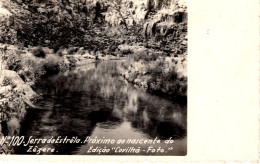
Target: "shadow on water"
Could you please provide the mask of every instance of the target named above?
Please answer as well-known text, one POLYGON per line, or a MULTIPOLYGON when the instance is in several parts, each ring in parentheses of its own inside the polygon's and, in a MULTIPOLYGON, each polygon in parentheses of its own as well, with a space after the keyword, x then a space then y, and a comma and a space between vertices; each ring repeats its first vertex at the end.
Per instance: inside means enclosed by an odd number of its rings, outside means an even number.
MULTIPOLYGON (((157 137, 162 140, 171 138, 175 140, 176 144, 176 149, 167 155, 185 155, 187 150, 186 132, 187 130, 187 111, 185 105, 180 105, 158 96, 153 95, 133 86, 120 77, 117 72, 117 65, 119 61, 107 61, 105 62, 95 63, 73 69, 64 73, 47 77, 38 83, 36 92, 42 95, 41 105, 45 110, 30 110, 27 115, 23 123, 20 135, 24 135, 28 139, 31 135, 35 138, 57 138, 58 136, 71 138, 76 137, 84 140, 87 136, 94 137, 102 137, 118 139, 122 138, 153 139, 157 137)), ((48 144, 36 145, 39 147, 52 147, 56 150, 53 154, 86 154, 87 150, 91 144, 85 144, 79 143, 77 144, 48 144)), ((15 150, 17 154, 31 154, 26 152, 27 148, 19 147, 15 150)))

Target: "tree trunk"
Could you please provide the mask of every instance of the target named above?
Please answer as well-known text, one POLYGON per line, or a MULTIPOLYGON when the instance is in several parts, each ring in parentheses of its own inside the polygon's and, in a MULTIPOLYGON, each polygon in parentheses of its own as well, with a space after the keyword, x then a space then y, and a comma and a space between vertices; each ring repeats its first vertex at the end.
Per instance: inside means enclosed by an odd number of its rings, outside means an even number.
POLYGON ((126 29, 128 30, 128 27, 124 18, 119 9, 117 9, 118 12, 123 21, 123 23, 126 29))

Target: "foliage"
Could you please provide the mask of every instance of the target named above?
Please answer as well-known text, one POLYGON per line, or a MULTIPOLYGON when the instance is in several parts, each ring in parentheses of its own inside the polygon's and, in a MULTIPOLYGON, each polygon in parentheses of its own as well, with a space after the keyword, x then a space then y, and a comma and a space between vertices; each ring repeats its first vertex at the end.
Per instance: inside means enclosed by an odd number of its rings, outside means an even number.
POLYGON ((37 48, 30 49, 26 49, 22 51, 17 49, 10 49, 6 50, 2 58, 6 63, 7 64, 7 68, 10 70, 16 71, 25 82, 29 82, 33 85, 41 76, 47 73, 56 73, 58 72, 62 69, 64 69, 64 66, 62 64, 62 60, 60 56, 56 54, 46 54, 42 47, 35 47, 37 48))
POLYGON ((68 54, 71 55, 77 52, 78 50, 78 48, 76 47, 70 47, 67 51, 68 54))
POLYGON ((64 50, 60 49, 55 53, 60 57, 63 57, 64 55, 63 51, 64 50))
POLYGON ((187 83, 186 79, 178 77, 178 73, 176 72, 175 68, 171 68, 168 72, 164 70, 165 66, 164 67, 163 62, 157 62, 155 65, 155 66, 149 68, 147 71, 150 75, 151 78, 148 81, 148 88, 157 92, 161 92, 168 95, 173 96, 186 96, 187 87, 186 83, 187 83))
POLYGON ((25 51, 25 52, 19 55, 17 53, 16 57, 19 57, 21 58, 21 69, 18 71, 17 71, 20 76, 25 82, 29 82, 33 84, 38 78, 44 74, 45 74, 45 70, 43 68, 44 59, 36 57, 30 53, 28 52, 30 51, 25 51))
MULTIPOLYGON (((148 83, 144 85, 146 85, 148 90, 160 94, 166 95, 172 97, 177 97, 182 98, 187 96, 187 77, 179 77, 179 73, 177 71, 175 66, 169 65, 165 63, 164 55, 160 55, 155 53, 151 53, 141 52, 143 53, 138 53, 128 56, 128 60, 122 64, 121 68, 128 73, 126 78, 130 81, 134 82, 138 79, 142 79, 142 82, 146 81, 148 83), (136 69, 136 67, 140 67, 140 69, 136 69)), ((142 85, 141 83, 137 83, 138 85, 142 85)))
POLYGON ((48 54, 47 58, 46 56, 46 61, 44 63, 43 67, 45 70, 47 74, 52 74, 57 73, 59 72, 61 68, 60 67, 60 63, 63 61, 60 59, 61 58, 57 56, 52 54, 48 54))
POLYGON ((121 25, 122 23, 127 31, 129 28, 126 22, 125 15, 124 16, 122 7, 123 5, 122 0, 110 0, 106 3, 109 3, 110 12, 116 12, 118 16, 120 21, 121 21, 121 25))
POLYGON ((2 58, 2 59, 6 61, 7 67, 9 70, 18 71, 20 70, 22 66, 21 65, 21 57, 19 52, 12 49, 10 50, 6 50, 2 58))
POLYGON ((40 45, 38 48, 37 46, 34 50, 33 48, 32 54, 36 57, 45 58, 46 56, 46 55, 42 47, 40 45))
POLYGON ((126 50, 122 50, 122 54, 124 55, 134 53, 129 49, 124 49, 126 50))
POLYGON ((75 66, 76 60, 73 56, 68 56, 67 58, 69 61, 71 67, 75 66))
MULTIPOLYGON (((70 3, 69 1, 63 2, 50 0, 45 2, 29 0, 25 1, 10 0, 6 0, 2 5, 11 12, 13 16, 6 18, 4 22, 1 22, 0 33, 6 33, 6 29, 10 31, 9 33, 14 33, 11 38, 15 38, 19 43, 23 43, 26 48, 29 45, 35 46, 39 45, 52 47, 55 45, 59 45, 69 44, 76 41, 72 38, 81 38, 87 21, 86 12, 82 9, 85 3, 80 3, 80 1, 76 0, 70 3)), ((0 42, 8 43, 12 41, 6 41, 5 36, 4 36, 0 38, 0 42)))
POLYGON ((12 28, 12 25, 13 17, 3 16, 0 19, 0 43, 14 44, 17 43, 17 39, 16 37, 17 33, 15 29, 12 28))
POLYGON ((133 54, 134 61, 143 61, 147 62, 156 61, 159 56, 158 55, 158 54, 153 53, 149 53, 145 51, 143 52, 133 54))
MULTIPOLYGON (((0 102, 1 116, 0 120, 3 121, 7 121, 9 117, 10 118, 12 117, 23 118, 25 114, 25 110, 26 106, 23 100, 24 95, 23 95, 22 91, 14 90, 13 88, 16 86, 12 86, 12 88, 10 92, 6 94, 2 95, 0 93, 0 102)), ((5 84, 3 84, 4 86, 8 84, 8 85, 12 85, 12 83, 11 79, 6 78, 8 79, 5 80, 9 82, 5 84)))

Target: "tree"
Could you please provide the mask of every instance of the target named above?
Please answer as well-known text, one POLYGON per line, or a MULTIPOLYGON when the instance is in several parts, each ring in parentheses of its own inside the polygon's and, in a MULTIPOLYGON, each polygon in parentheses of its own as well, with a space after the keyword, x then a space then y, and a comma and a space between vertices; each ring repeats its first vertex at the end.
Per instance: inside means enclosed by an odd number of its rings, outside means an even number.
POLYGON ((123 25, 125 26, 126 30, 128 30, 128 26, 127 25, 126 20, 123 15, 121 10, 122 6, 122 0, 108 0, 108 3, 111 3, 110 7, 116 11, 119 15, 122 20, 123 25))
MULTIPOLYGON (((13 33, 18 35, 8 38, 17 38, 18 42, 23 43, 25 46, 30 45, 36 46, 38 45, 49 46, 53 46, 57 41, 61 44, 70 44, 75 42, 75 38, 83 39, 84 32, 82 28, 87 24, 86 14, 82 12, 75 13, 76 10, 72 7, 80 3, 77 1, 73 1, 69 5, 68 0, 64 0, 64 4, 62 4, 62 1, 55 1, 47 3, 41 1, 40 3, 36 2, 32 2, 32 0, 23 1, 13 0, 7 0, 3 3, 3 7, 7 9, 13 16, 7 19, 13 19, 8 21, 10 25, 2 27, 4 30, 8 29, 13 33), (17 33, 12 32, 14 31, 17 33)), ((0 42, 9 43, 2 39, 0 38, 0 42)), ((0 26, 0 35, 3 31, 0 26)), ((4 33, 8 34, 7 32, 4 33)))

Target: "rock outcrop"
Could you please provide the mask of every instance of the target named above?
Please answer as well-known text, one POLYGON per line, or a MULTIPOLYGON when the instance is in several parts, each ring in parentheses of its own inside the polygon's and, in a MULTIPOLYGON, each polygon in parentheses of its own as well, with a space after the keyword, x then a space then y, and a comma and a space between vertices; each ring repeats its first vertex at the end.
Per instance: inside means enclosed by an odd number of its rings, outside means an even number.
MULTIPOLYGON (((1 114, 0 121, 1 122, 0 127, 0 139, 5 136, 12 136, 19 135, 20 129, 20 123, 23 119, 26 113, 26 107, 30 107, 34 108, 35 106, 32 101, 36 97, 36 93, 33 91, 29 85, 25 83, 15 71, 7 70, 0 70, 0 110, 1 114)), ((5 144, 1 145, 0 152, 2 154, 8 154, 12 153, 13 149, 12 147, 4 143, 5 144)))

